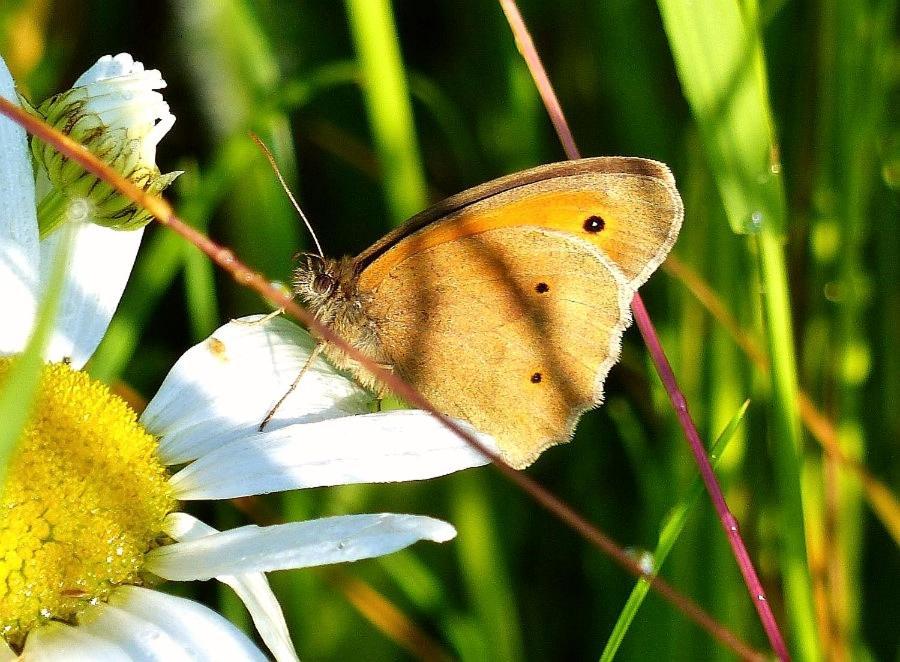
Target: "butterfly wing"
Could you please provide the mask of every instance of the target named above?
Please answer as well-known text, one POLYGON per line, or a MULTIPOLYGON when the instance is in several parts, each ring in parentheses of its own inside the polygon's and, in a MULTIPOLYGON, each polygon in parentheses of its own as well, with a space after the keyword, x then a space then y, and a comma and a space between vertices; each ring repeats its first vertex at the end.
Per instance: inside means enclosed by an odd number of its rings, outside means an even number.
POLYGON ((548 446, 568 440, 581 413, 601 402, 603 380, 619 354, 621 335, 630 320, 629 303, 633 293, 618 270, 597 250, 583 241, 558 232, 529 227, 494 229, 435 246, 407 258, 384 279, 367 306, 367 313, 377 324, 381 345, 397 373, 445 413, 465 419, 496 438, 507 462, 519 468, 529 465, 548 446))
POLYGON ((569 440, 580 415, 601 402, 603 381, 619 354, 621 335, 631 321, 629 305, 637 286, 646 280, 670 250, 681 224, 682 205, 667 167, 649 160, 600 158, 544 167, 469 190, 418 216, 357 258, 360 291, 366 314, 377 330, 380 348, 399 375, 425 395, 442 412, 464 418, 496 438, 507 462, 519 468, 529 465, 546 447, 569 440))

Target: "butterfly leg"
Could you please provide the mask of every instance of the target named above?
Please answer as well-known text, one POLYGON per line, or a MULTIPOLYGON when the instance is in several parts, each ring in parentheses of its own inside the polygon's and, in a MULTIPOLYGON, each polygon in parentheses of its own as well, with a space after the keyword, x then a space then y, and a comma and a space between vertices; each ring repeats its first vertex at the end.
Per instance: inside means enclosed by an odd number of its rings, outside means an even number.
POLYGON ((238 324, 249 326, 255 326, 264 324, 278 316, 284 314, 285 310, 284 308, 279 308, 256 320, 249 321, 238 319, 232 319, 231 321, 238 324))
MULTIPOLYGON (((378 413, 383 410, 383 400, 390 394, 390 390, 384 384, 379 381, 374 387, 373 390, 375 398, 375 412, 378 413)), ((394 372, 394 366, 386 363, 378 363, 379 367, 392 373, 394 372)))
POLYGON ((303 367, 288 389, 268 412, 258 427, 258 431, 262 432, 289 395, 295 390, 304 375, 314 363, 324 349, 324 344, 320 343, 315 346, 303 367))

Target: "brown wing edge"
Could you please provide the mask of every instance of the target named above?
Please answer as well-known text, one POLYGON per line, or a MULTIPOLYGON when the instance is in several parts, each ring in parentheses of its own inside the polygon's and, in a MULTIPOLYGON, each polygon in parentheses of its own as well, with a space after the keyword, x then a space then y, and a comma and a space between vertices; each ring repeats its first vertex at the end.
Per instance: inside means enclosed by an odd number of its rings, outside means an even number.
MULTIPOLYGON (((674 208, 674 215, 665 240, 652 259, 647 264, 643 270, 629 282, 629 286, 636 290, 647 281, 665 259, 674 245, 680 232, 684 217, 684 211, 683 202, 670 169, 664 163, 653 161, 646 161, 653 164, 657 170, 658 175, 645 175, 662 183, 668 192, 674 208)), ((631 173, 635 174, 645 174, 643 173, 631 173)))
POLYGON ((676 209, 676 218, 663 249, 656 254, 655 264, 649 265, 633 282, 639 281, 638 285, 645 282, 666 256, 677 238, 683 216, 683 205, 670 169, 664 163, 638 157, 593 157, 547 164, 512 174, 490 181, 449 197, 410 218, 406 223, 387 234, 355 258, 355 270, 357 275, 400 240, 444 216, 499 193, 538 182, 559 177, 584 174, 599 171, 610 174, 627 174, 644 176, 662 182, 672 196, 676 209))
POLYGON ((503 453, 503 457, 513 468, 520 470, 530 466, 544 451, 553 446, 570 442, 574 435, 577 424, 583 414, 602 405, 604 400, 604 383, 611 369, 618 361, 621 354, 623 334, 633 322, 631 302, 636 292, 631 286, 617 265, 595 246, 578 238, 573 238, 566 233, 561 233, 569 239, 583 243, 613 275, 619 286, 618 292, 619 320, 610 333, 607 358, 599 364, 595 377, 593 398, 591 402, 579 408, 574 408, 566 423, 564 435, 549 438, 528 455, 514 460, 503 453))

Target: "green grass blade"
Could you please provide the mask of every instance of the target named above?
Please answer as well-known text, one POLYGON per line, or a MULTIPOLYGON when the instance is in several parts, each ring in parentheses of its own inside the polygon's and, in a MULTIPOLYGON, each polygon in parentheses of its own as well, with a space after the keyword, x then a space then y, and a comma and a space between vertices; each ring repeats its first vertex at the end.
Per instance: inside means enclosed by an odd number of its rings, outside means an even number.
MULTIPOLYGON (((896 1, 848 2, 833 0, 821 3, 817 17, 823 26, 818 55, 819 88, 831 92, 820 100, 816 136, 821 155, 816 161, 815 196, 824 214, 814 218, 814 236, 822 237, 830 229, 835 239, 831 250, 817 250, 818 288, 834 287, 840 294, 839 306, 823 301, 824 339, 833 361, 821 361, 821 355, 809 357, 825 365, 822 377, 838 418, 840 452, 853 461, 869 462, 874 440, 885 433, 880 429, 866 427, 866 415, 874 404, 864 389, 871 375, 874 334, 867 323, 873 312, 869 281, 872 277, 871 236, 887 206, 875 203, 874 195, 878 190, 878 163, 890 126, 891 96, 896 93, 896 1)), ((829 566, 841 572, 831 571, 827 599, 831 613, 834 657, 859 657, 861 632, 860 605, 869 598, 861 588, 865 518, 862 486, 856 476, 834 470, 833 460, 826 477, 830 494, 825 506, 832 534, 828 542, 829 566)), ((875 275, 876 282, 896 282, 875 275)))
POLYGON ((814 660, 820 657, 805 541, 805 524, 799 453, 802 445, 802 439, 797 402, 797 372, 787 270, 782 239, 765 229, 759 236, 759 267, 764 294, 763 304, 766 320, 766 339, 772 367, 771 380, 773 394, 772 427, 773 464, 780 497, 781 571, 784 577, 787 612, 791 620, 795 643, 803 659, 814 660))
POLYGON ((463 580, 467 590, 478 627, 480 645, 486 653, 485 659, 508 661, 525 659, 516 601, 509 574, 496 551, 501 546, 500 533, 494 523, 496 519, 482 475, 463 472, 454 477, 454 514, 452 521, 460 533, 456 541, 463 580))
MULTIPOLYGON (((684 497, 672 510, 662 525, 658 543, 653 555, 654 575, 658 573, 682 531, 692 510, 703 494, 704 488, 698 473, 684 497)), ((639 579, 628 598, 617 620, 601 655, 600 662, 609 662, 613 660, 628 630, 650 589, 650 583, 644 579, 639 579)), ((721 457, 742 421, 750 403, 746 400, 731 419, 712 447, 710 454, 714 466, 721 457)))
POLYGON ((764 225, 776 233, 784 228, 784 202, 781 179, 773 171, 774 128, 768 93, 762 48, 757 31, 755 2, 744 3, 743 7, 736 2, 691 3, 684 0, 658 0, 684 93, 693 110, 733 231, 740 233, 754 232, 764 225))
MULTIPOLYGON (((92 375, 102 381, 110 382, 117 378, 135 353, 143 331, 152 321, 157 307, 183 267, 190 251, 196 251, 193 246, 187 245, 180 236, 166 230, 151 233, 142 248, 141 253, 116 314, 101 344, 87 367, 92 375)), ((248 163, 257 156, 254 143, 243 136, 236 136, 221 147, 211 165, 207 168, 199 185, 186 199, 180 210, 182 217, 195 225, 204 226, 212 211, 243 173, 248 163)), ((207 312, 206 327, 212 323, 211 312, 207 312)))
POLYGON ((345 0, 354 44, 360 61, 364 84, 364 97, 376 149, 382 166, 387 202, 392 221, 398 223, 424 208, 428 202, 425 175, 420 155, 406 78, 398 46, 399 42, 389 0, 345 0))
POLYGON ((118 377, 134 355, 144 329, 151 324, 154 312, 165 292, 174 280, 182 264, 183 252, 183 240, 172 232, 163 231, 152 234, 149 241, 145 240, 141 253, 114 317, 102 341, 87 366, 89 373, 98 380, 111 383, 118 377))
MULTIPOLYGON (((194 92, 199 98, 205 121, 220 149, 236 139, 246 144, 256 156, 241 169, 240 185, 227 190, 227 222, 221 226, 219 238, 253 267, 269 274, 286 274, 291 263, 291 257, 301 245, 303 237, 293 209, 266 161, 249 138, 248 132, 254 131, 270 148, 288 182, 294 181, 296 163, 288 116, 277 109, 278 95, 282 85, 278 48, 267 30, 259 6, 245 0, 201 0, 176 5, 178 45, 186 50, 194 92)), ((259 295, 242 288, 228 289, 232 311, 260 312, 259 295)))
POLYGON ((45 294, 38 309, 37 320, 30 339, 22 354, 18 356, 7 374, 5 385, 0 392, 0 489, 5 482, 7 468, 17 442, 31 412, 31 406, 37 393, 44 361, 43 356, 51 338, 64 287, 71 248, 71 223, 60 229, 67 235, 58 244, 45 294))
POLYGON ((772 361, 773 420, 770 428, 774 454, 774 470, 779 494, 780 564, 794 645, 801 659, 814 660, 820 656, 806 550, 800 467, 801 434, 797 406, 797 377, 788 282, 783 243, 786 216, 783 187, 776 158, 777 147, 755 1, 744 2, 691 3, 684 0, 658 0, 682 87, 697 121, 703 145, 733 231, 758 235, 759 270, 766 324, 766 338, 772 361))
POLYGON ((215 274, 215 269, 205 254, 195 247, 190 245, 184 245, 185 290, 187 307, 190 312, 189 319, 194 340, 198 342, 206 337, 219 326, 220 320, 218 301, 216 297, 215 274))
MULTIPOLYGON (((184 252, 183 258, 186 302, 194 342, 201 341, 219 326, 220 319, 214 268, 207 256, 194 246, 185 242, 183 246, 184 252)), ((197 168, 185 169, 185 176, 181 176, 180 196, 187 199, 200 199, 201 189, 201 181, 197 168)), ((209 213, 195 213, 191 216, 196 228, 206 232, 209 213)))

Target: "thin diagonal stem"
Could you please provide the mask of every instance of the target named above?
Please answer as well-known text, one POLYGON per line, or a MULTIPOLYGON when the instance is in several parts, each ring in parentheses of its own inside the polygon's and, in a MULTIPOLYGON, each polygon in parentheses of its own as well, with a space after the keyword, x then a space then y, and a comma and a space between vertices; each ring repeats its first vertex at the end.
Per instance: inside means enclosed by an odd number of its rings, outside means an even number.
POLYGON ((518 472, 506 463, 497 453, 486 447, 473 435, 453 420, 441 413, 420 393, 393 373, 373 361, 315 318, 310 312, 295 302, 291 296, 272 285, 269 279, 245 265, 232 252, 182 221, 163 198, 147 193, 110 166, 102 162, 85 147, 0 96, 0 112, 21 125, 30 133, 112 186, 119 192, 147 210, 159 223, 168 227, 205 253, 210 259, 230 274, 238 284, 254 290, 274 306, 284 308, 285 312, 308 327, 315 334, 344 352, 408 403, 428 412, 454 433, 489 459, 502 474, 540 505, 594 546, 606 553, 633 575, 647 580, 656 592, 743 659, 764 660, 765 656, 749 646, 711 616, 692 600, 658 577, 644 571, 637 562, 612 540, 568 505, 525 474, 518 472))
MULTIPOLYGON (((896 542, 900 545, 900 503, 888 487, 869 472, 863 464, 847 456, 841 449, 834 423, 814 402, 806 391, 799 387, 797 394, 797 404, 800 418, 813 439, 845 470, 855 475, 865 491, 870 507, 896 542)), ((769 357, 752 336, 741 327, 719 296, 703 278, 671 254, 662 268, 680 281, 710 315, 729 333, 735 342, 753 362, 760 371, 766 374, 771 372, 769 357)))
MULTIPOLYGON (((740 534, 737 520, 729 509, 708 458, 696 427, 689 413, 686 400, 678 385, 675 375, 665 354, 654 326, 640 296, 636 293, 632 302, 634 317, 647 346, 699 468, 701 476, 717 513, 760 619, 775 653, 783 660, 790 659, 784 640, 744 542, 740 534)), ((499 0, 516 40, 567 155, 571 159, 580 158, 580 154, 553 88, 522 17, 514 0, 499 0)))

